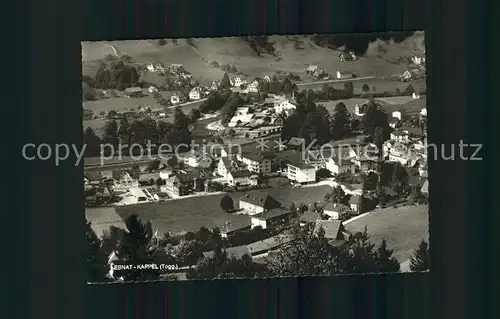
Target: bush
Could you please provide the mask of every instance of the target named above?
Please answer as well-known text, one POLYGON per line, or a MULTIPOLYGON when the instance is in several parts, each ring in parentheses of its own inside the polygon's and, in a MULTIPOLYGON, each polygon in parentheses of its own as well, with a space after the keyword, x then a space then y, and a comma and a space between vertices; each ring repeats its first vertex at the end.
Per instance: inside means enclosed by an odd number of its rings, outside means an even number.
POLYGON ((218 62, 214 61, 212 61, 211 64, 213 67, 219 67, 219 66, 218 62))
POLYGON ((158 42, 158 44, 162 46, 166 44, 168 42, 164 39, 159 39, 158 42))

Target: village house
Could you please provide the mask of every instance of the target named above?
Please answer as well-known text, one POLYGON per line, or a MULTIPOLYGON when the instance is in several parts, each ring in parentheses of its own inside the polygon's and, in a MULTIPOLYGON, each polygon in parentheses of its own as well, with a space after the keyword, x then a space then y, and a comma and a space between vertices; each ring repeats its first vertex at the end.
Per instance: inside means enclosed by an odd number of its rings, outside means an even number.
POLYGON ((231 79, 231 84, 235 87, 239 88, 243 83, 244 85, 244 83, 243 79, 239 77, 234 77, 236 78, 231 79))
POLYGON ((210 91, 216 91, 218 90, 220 86, 220 82, 216 81, 212 81, 209 88, 210 91))
POLYGON ((336 75, 337 79, 348 79, 353 77, 353 74, 349 72, 345 72, 337 71, 336 75))
POLYGON ((425 56, 420 56, 414 55, 411 59, 414 64, 418 66, 422 66, 425 65, 425 56))
POLYGON ((289 210, 282 208, 274 208, 255 215, 251 215, 251 228, 260 227, 263 229, 278 227, 289 221, 291 214, 289 210))
POLYGON ((271 77, 267 75, 263 77, 263 81, 270 83, 271 81, 271 77))
POLYGON ((157 63, 153 64, 154 63, 149 63, 147 66, 147 70, 151 72, 163 72, 165 71, 164 67, 161 63, 157 63))
POLYGON ((209 155, 206 151, 203 151, 195 150, 194 149, 190 151, 184 156, 184 162, 187 166, 192 167, 199 167, 197 166, 207 167, 209 166, 212 160, 209 155))
POLYGON ((417 93, 413 92, 412 94, 412 98, 415 99, 420 99, 420 95, 417 93))
POLYGON ((176 198, 182 196, 187 195, 187 187, 183 184, 178 176, 174 175, 165 180, 165 185, 161 186, 160 189, 161 191, 166 193, 172 198, 176 198))
POLYGON ((199 87, 196 87, 192 89, 189 94, 189 99, 192 100, 199 100, 201 98, 200 89, 199 87))
POLYGON ((315 224, 317 220, 321 220, 322 219, 320 213, 316 211, 312 210, 306 210, 299 219, 299 224, 300 226, 304 226, 308 224, 315 224))
POLYGON ((389 127, 393 128, 391 129, 396 129, 399 123, 399 126, 401 122, 400 121, 397 117, 391 117, 388 122, 389 122, 389 127))
POLYGON ((171 105, 172 104, 174 105, 180 103, 180 98, 177 94, 173 94, 170 98, 171 105))
POLYGON ((92 120, 94 117, 94 111, 89 109, 83 109, 83 120, 92 120))
POLYGON ((281 204, 267 193, 262 191, 253 191, 245 194, 239 201, 239 206, 242 211, 249 215, 254 215, 258 214, 278 208, 281 208, 281 204))
POLYGON ((350 209, 347 206, 339 204, 328 202, 323 208, 323 214, 327 215, 330 219, 335 220, 344 219, 348 214, 350 209))
POLYGON ((313 75, 319 68, 319 66, 315 65, 309 65, 307 69, 306 70, 306 74, 313 75))
POLYGON ((302 184, 316 182, 316 170, 314 166, 308 164, 302 163, 296 164, 287 164, 287 178, 292 181, 302 184))
POLYGON ((396 130, 390 133, 390 139, 396 142, 401 143, 407 143, 410 141, 409 134, 407 131, 403 130, 396 130))
POLYGON ((301 150, 308 145, 305 144, 305 138, 291 137, 286 144, 287 149, 290 149, 301 150))
POLYGON ((250 172, 258 174, 266 175, 272 173, 271 164, 271 160, 269 157, 262 154, 246 153, 242 153, 237 155, 238 160, 245 164, 250 172))
POLYGON ((356 170, 356 167, 354 163, 348 158, 344 159, 340 157, 330 157, 327 162, 326 165, 326 169, 328 169, 332 174, 336 174, 347 173, 355 174, 356 170))
POLYGON ((259 82, 256 80, 253 81, 249 84, 247 88, 248 92, 252 92, 255 93, 259 92, 258 88, 259 86, 259 82))
POLYGON ((343 224, 340 220, 317 220, 312 234, 317 235, 321 229, 323 229, 325 238, 329 240, 333 245, 338 246, 345 244, 350 238, 350 233, 346 230, 343 224))
POLYGON ((126 170, 116 170, 112 172, 115 187, 137 187, 138 185, 138 176, 139 172, 132 171, 130 172, 126 170))
POLYGON ((242 106, 244 107, 238 107, 235 112, 235 116, 242 116, 250 114, 250 107, 246 106, 242 106))
POLYGON ((243 125, 250 123, 255 116, 255 114, 247 114, 243 115, 233 116, 228 124, 228 127, 235 127, 243 125))
POLYGON ((223 147, 220 151, 220 157, 223 158, 236 159, 238 155, 242 153, 242 149, 241 145, 237 144, 238 145, 231 145, 223 147))
POLYGON ((275 113, 280 114, 284 112, 288 114, 288 115, 292 113, 292 112, 296 110, 296 105, 291 102, 291 101, 287 99, 283 99, 283 100, 277 102, 274 107, 275 113))
MULTIPOLYGON (((251 226, 250 219, 247 223, 241 224, 240 223, 236 224, 230 223, 228 222, 227 221, 223 227, 220 227, 220 232, 221 238, 226 238, 239 232, 245 231, 251 229, 251 226)), ((239 248, 237 247, 229 247, 225 249, 234 248, 239 248)), ((246 246, 238 246, 241 247, 245 247, 246 249, 246 246)))
POLYGON ((130 88, 126 88, 124 94, 125 97, 130 98, 138 98, 143 96, 143 89, 139 87, 132 87, 130 88))
POLYGON ((413 75, 411 71, 409 70, 405 70, 405 71, 401 76, 401 80, 406 81, 408 81, 412 79, 413 77, 413 75))
POLYGON ((258 185, 258 176, 254 173, 253 173, 248 170, 236 170, 232 171, 229 171, 226 176, 227 176, 227 181, 230 186, 250 186, 250 185, 254 186, 258 185))
POLYGON ((358 195, 351 196, 351 197, 349 201, 349 205, 351 209, 355 214, 359 214, 361 211, 361 203, 362 197, 358 195))
POLYGON ((224 158, 220 158, 217 167, 217 174, 225 179, 227 179, 228 173, 235 168, 234 167, 233 163, 235 162, 226 157, 222 157, 224 158))
POLYGON ((419 171, 419 176, 422 177, 427 178, 428 176, 428 165, 426 160, 422 160, 419 164, 418 173, 419 171))
POLYGON ((159 92, 158 88, 157 88, 154 86, 150 86, 148 89, 149 93, 157 93, 159 92))

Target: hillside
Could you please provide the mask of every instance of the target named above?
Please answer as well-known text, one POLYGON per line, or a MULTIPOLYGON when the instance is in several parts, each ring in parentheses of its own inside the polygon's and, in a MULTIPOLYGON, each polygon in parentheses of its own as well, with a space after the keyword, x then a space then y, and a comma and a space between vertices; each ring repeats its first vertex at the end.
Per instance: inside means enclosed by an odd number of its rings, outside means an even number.
POLYGON ((92 75, 100 61, 110 54, 127 54, 139 63, 160 62, 167 64, 178 63, 182 65, 203 83, 213 79, 222 77, 224 72, 219 68, 213 66, 215 62, 219 65, 228 64, 234 65, 240 73, 253 77, 276 73, 276 71, 302 73, 307 65, 312 64, 320 65, 326 72, 349 71, 364 76, 379 74, 393 74, 403 72, 406 66, 403 61, 413 54, 420 54, 425 50, 423 33, 417 32, 412 34, 356 35, 316 35, 294 36, 259 36, 216 38, 182 39, 178 40, 166 39, 166 44, 160 45, 157 40, 121 41, 109 41, 97 43, 86 42, 82 43, 83 74, 92 75), (360 59, 355 62, 343 63, 339 61, 338 55, 343 49, 355 51, 360 59))

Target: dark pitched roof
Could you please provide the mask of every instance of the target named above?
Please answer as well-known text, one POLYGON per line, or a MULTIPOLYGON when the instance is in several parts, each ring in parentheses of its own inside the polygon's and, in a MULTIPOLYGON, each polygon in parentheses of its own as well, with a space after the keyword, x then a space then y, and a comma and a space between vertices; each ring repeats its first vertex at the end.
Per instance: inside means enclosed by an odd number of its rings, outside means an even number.
POLYGON ((137 87, 130 87, 132 88, 127 88, 125 91, 125 93, 136 93, 144 91, 141 89, 143 88, 137 87))
POLYGON ((238 170, 236 171, 232 171, 229 173, 233 178, 244 177, 248 177, 252 175, 258 175, 247 170, 238 170))
POLYGON ((98 181, 102 179, 103 177, 101 172, 88 171, 84 173, 85 178, 86 178, 90 181, 98 181))
POLYGON ((340 207, 337 207, 337 205, 331 202, 328 202, 323 208, 324 211, 332 211, 336 212, 340 211, 340 207))
POLYGON ((266 210, 270 210, 272 209, 281 207, 281 203, 280 203, 269 195, 270 194, 260 191, 254 191, 252 192, 246 193, 241 199, 240 197, 240 201, 246 202, 257 206, 262 207, 266 210))
POLYGON ((349 203, 354 204, 359 204, 361 201, 361 196, 357 195, 353 196, 352 196, 349 201, 349 203))
POLYGON ((253 161, 259 162, 266 159, 269 159, 267 158, 261 154, 255 153, 244 153, 241 155, 243 159, 244 158, 249 159, 253 161))
POLYGON ((253 218, 257 218, 263 220, 267 220, 282 216, 284 216, 290 214, 290 211, 286 209, 282 208, 273 208, 275 209, 271 209, 262 213, 251 216, 253 218))
POLYGON ((309 210, 305 212, 304 212, 302 216, 300 217, 299 221, 306 222, 315 223, 316 221, 321 219, 321 217, 319 213, 314 211, 309 211, 309 210))
POLYGON ((287 144, 289 146, 300 146, 304 144, 305 144, 305 139, 296 137, 291 137, 287 144))
POLYGON ((341 230, 342 226, 342 222, 338 220, 317 220, 313 232, 315 235, 319 232, 320 228, 323 228, 325 232, 325 238, 330 239, 337 239, 341 230))

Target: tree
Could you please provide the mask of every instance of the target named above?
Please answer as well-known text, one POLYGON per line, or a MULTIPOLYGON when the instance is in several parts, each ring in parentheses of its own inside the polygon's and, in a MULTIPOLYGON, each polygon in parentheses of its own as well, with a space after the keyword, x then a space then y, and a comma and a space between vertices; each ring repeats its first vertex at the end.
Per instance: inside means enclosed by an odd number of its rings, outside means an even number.
POLYGON ((385 239, 383 239, 382 242, 376 251, 376 264, 378 268, 378 272, 383 273, 400 272, 400 264, 397 259, 393 257, 393 250, 387 249, 387 243, 385 239))
POLYGON ((231 65, 229 69, 229 72, 234 74, 237 73, 237 70, 235 66, 233 65, 231 65))
POLYGON ((370 86, 369 88, 368 84, 364 83, 366 84, 363 84, 362 89, 363 93, 364 91, 365 93, 370 91, 370 86))
POLYGON ((350 119, 351 117, 347 109, 345 103, 339 102, 335 107, 331 123, 332 139, 337 140, 341 139, 347 136, 351 133, 350 126, 350 119))
MULTIPOLYGON (((124 263, 133 265, 144 264, 150 264, 153 260, 153 256, 149 248, 150 243, 152 236, 151 224, 142 222, 136 214, 132 214, 126 218, 125 222, 128 232, 125 233, 118 250, 118 254, 124 263)), ((151 271, 150 272, 135 269, 130 271, 126 271, 123 275, 126 281, 151 280, 158 278, 158 273, 151 271)))
POLYGON ((194 240, 186 241, 188 240, 182 240, 178 247, 177 257, 179 262, 179 264, 189 266, 197 264, 199 260, 203 258, 203 245, 200 241, 194 240))
POLYGON ((378 158, 381 159, 382 159, 383 155, 383 146, 386 139, 385 140, 384 133, 384 129, 381 127, 376 127, 373 134, 373 142, 377 148, 378 158))
POLYGON ((350 197, 350 195, 345 193, 345 192, 341 186, 336 186, 338 187, 333 188, 331 195, 331 200, 333 203, 337 203, 341 204, 348 205, 350 197))
POLYGON ((94 131, 91 127, 87 127, 84 132, 84 141, 85 149, 84 154, 85 152, 85 157, 97 157, 101 155, 101 139, 96 135, 94 131))
POLYGON ((159 169, 161 162, 160 160, 155 160, 149 164, 147 168, 148 173, 149 172, 153 172, 159 169))
POLYGON ((199 109, 197 108, 195 108, 191 110, 189 117, 191 122, 195 122, 201 117, 201 113, 199 109))
POLYGON ((373 172, 369 172, 364 176, 363 181, 363 191, 366 191, 375 190, 377 186, 378 180, 378 174, 377 174, 373 172))
POLYGON ((401 94, 401 90, 398 88, 396 88, 396 94, 399 95, 401 94))
POLYGON ((87 221, 85 232, 86 238, 87 254, 86 258, 87 272, 87 280, 90 282, 101 282, 105 280, 106 270, 105 264, 102 262, 102 258, 100 258, 100 252, 101 242, 91 227, 91 223, 87 221))
POLYGON ((419 244, 418 248, 414 251, 414 255, 410 260, 410 270, 413 271, 424 271, 429 270, 430 262, 429 247, 428 243, 424 240, 422 240, 419 244))
POLYGON ((227 124, 231 119, 234 115, 238 107, 242 106, 243 102, 243 100, 238 93, 233 93, 229 99, 227 101, 223 107, 221 113, 221 121, 223 124, 227 124))
POLYGON ((220 201, 220 206, 223 211, 228 212, 234 209, 234 206, 233 199, 227 194, 223 196, 220 201))
POLYGON ((166 44, 167 42, 167 40, 165 39, 159 39, 158 42, 159 45, 162 46, 166 44))
POLYGON ((368 235, 366 225, 364 231, 355 234, 349 239, 349 243, 347 248, 348 252, 348 256, 345 260, 345 263, 343 267, 344 272, 349 273, 372 273, 377 272, 378 268, 376 261, 376 253, 373 251, 375 247, 370 241, 370 236, 368 235))
POLYGON ((349 81, 344 84, 344 89, 345 97, 348 98, 352 98, 354 94, 354 87, 353 83, 349 81))
POLYGON ((110 145, 115 149, 118 147, 119 140, 118 129, 118 125, 116 121, 117 120, 107 120, 104 127, 103 142, 110 145))
POLYGON ((409 176, 408 172, 404 166, 399 163, 395 163, 393 167, 391 184, 394 191, 400 195, 401 195, 405 194, 408 190, 409 176))
POLYGON ((221 88, 230 88, 231 86, 230 80, 228 74, 226 73, 224 73, 224 75, 222 79, 221 84, 220 83, 221 88))
POLYGON ((405 95, 411 95, 416 92, 412 85, 410 83, 405 89, 404 91, 405 95))
POLYGON ((376 128, 378 127, 382 128, 384 141, 389 139, 391 130, 390 129, 388 117, 386 113, 381 109, 378 106, 372 97, 367 104, 365 113, 363 116, 362 120, 366 135, 367 134, 373 136, 376 128))

